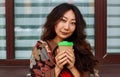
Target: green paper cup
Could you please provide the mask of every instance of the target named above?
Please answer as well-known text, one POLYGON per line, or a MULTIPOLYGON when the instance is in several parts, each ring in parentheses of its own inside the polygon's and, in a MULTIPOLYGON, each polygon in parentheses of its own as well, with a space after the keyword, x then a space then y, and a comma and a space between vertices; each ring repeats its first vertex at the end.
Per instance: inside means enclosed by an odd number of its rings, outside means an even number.
POLYGON ((63 41, 61 42, 58 43, 58 44, 60 51, 63 51, 67 49, 72 49, 73 47, 73 42, 63 41))

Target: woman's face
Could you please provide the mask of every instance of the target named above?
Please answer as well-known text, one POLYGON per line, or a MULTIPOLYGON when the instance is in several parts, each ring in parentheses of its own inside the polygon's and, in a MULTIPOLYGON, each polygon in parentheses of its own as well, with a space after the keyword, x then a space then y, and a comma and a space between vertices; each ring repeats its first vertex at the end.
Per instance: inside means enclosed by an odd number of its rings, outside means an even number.
POLYGON ((71 10, 67 11, 63 16, 63 17, 60 18, 59 22, 55 25, 55 29, 56 35, 55 40, 59 42, 71 36, 75 30, 76 26, 75 24, 76 22, 75 16, 73 11, 71 10))

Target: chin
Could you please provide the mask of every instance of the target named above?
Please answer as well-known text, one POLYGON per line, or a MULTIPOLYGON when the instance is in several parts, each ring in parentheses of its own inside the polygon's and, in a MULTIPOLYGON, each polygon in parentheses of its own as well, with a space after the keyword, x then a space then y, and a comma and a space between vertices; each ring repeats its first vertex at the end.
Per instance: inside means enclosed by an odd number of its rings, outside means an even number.
POLYGON ((62 37, 63 40, 68 38, 70 37, 62 37))
POLYGON ((61 37, 63 40, 68 38, 72 35, 66 35, 68 36, 64 35, 61 35, 61 37))

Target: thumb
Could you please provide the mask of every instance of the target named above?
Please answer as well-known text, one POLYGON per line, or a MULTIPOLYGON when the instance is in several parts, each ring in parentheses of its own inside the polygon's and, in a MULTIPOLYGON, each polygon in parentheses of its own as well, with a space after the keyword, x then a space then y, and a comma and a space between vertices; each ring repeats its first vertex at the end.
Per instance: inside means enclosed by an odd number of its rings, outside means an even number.
POLYGON ((60 50, 58 47, 57 51, 57 55, 60 51, 60 50))

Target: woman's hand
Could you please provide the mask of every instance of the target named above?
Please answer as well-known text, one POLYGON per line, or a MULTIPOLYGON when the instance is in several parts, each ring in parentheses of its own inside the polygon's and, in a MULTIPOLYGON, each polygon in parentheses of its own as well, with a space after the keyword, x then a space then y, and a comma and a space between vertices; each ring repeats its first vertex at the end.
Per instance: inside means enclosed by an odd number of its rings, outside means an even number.
POLYGON ((75 60, 74 51, 73 49, 68 49, 64 52, 66 53, 67 61, 67 67, 69 70, 74 67, 75 60))
POLYGON ((57 53, 57 54, 55 58, 56 62, 55 71, 56 77, 57 77, 63 68, 66 63, 67 65, 67 59, 65 51, 60 52, 58 48, 57 53))
POLYGON ((65 53, 66 53, 67 61, 67 68, 70 70, 74 77, 81 77, 81 75, 79 71, 78 71, 74 65, 75 63, 75 59, 74 50, 72 49, 67 49, 65 53))
POLYGON ((70 70, 74 77, 80 77, 80 73, 78 71, 75 67, 75 65, 74 67, 75 61, 74 50, 72 49, 66 49, 65 51, 61 51, 61 53, 58 48, 57 52, 58 52, 55 58, 56 62, 55 71, 55 76, 58 77, 59 74, 64 67, 65 64, 66 66, 66 67, 70 70))

